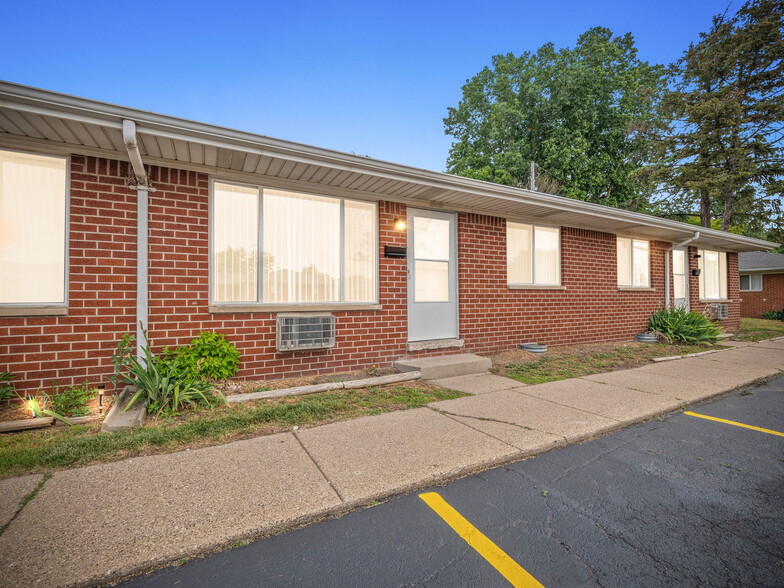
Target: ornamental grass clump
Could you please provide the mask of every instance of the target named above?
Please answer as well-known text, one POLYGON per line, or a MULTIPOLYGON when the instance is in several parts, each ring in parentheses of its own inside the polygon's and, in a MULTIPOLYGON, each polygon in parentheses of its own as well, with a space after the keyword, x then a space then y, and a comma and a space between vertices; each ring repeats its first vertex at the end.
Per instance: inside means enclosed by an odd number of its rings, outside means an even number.
POLYGON ((133 337, 123 337, 113 357, 113 361, 121 380, 138 388, 123 410, 127 410, 142 398, 147 399, 147 412, 151 414, 167 414, 176 413, 185 408, 194 408, 200 405, 213 406, 219 402, 226 402, 225 397, 209 382, 198 378, 188 370, 182 368, 180 358, 175 356, 162 362, 152 353, 146 331, 142 330, 146 344, 142 347, 143 359, 139 360, 132 352, 133 337))
POLYGON ((680 308, 658 309, 651 315, 648 326, 649 330, 657 333, 670 343, 681 343, 697 345, 702 344, 714 344, 721 333, 720 327, 703 314, 680 308))

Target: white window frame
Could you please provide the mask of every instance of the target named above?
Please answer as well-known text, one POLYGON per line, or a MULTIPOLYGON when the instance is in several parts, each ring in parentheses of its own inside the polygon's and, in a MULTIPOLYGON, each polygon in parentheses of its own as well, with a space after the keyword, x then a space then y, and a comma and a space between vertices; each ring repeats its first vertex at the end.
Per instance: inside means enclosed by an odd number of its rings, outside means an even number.
POLYGON ((274 312, 280 310, 308 310, 329 309, 342 310, 379 308, 379 203, 355 198, 348 198, 250 183, 239 182, 218 177, 212 177, 210 183, 208 212, 209 218, 208 240, 209 272, 209 302, 210 312, 232 312, 261 311, 274 312), (374 300, 357 302, 353 301, 307 302, 263 302, 263 295, 263 218, 264 210, 263 201, 265 188, 269 190, 280 190, 300 194, 333 199, 340 202, 341 211, 340 224, 340 297, 344 297, 344 206, 344 201, 354 201, 373 205, 374 211, 373 229, 374 233, 373 247, 375 252, 374 279, 374 300), (258 190, 257 247, 257 274, 256 301, 215 301, 213 297, 213 275, 214 267, 213 244, 215 213, 214 187, 216 183, 236 186, 258 190))
POLYGON ((507 269, 507 286, 510 288, 560 288, 562 285, 562 258, 561 227, 534 224, 510 220, 507 219, 505 226, 507 245, 506 253, 507 269), (531 228, 531 248, 530 255, 531 273, 532 281, 528 283, 511 282, 509 279, 508 262, 508 230, 510 224, 523 226, 527 226, 531 228), (542 283, 536 282, 536 234, 537 228, 557 231, 558 248, 556 257, 557 263, 557 268, 556 272, 557 280, 555 283, 542 283))
POLYGON ((723 251, 698 249, 698 266, 700 273, 698 281, 699 285, 699 296, 701 301, 728 301, 729 297, 728 292, 728 274, 727 253, 723 251), (705 296, 705 280, 707 276, 704 264, 706 253, 717 253, 719 256, 719 281, 718 288, 719 294, 718 298, 709 298, 705 296))
POLYGON ((744 289, 742 286, 742 282, 743 281, 739 280, 739 291, 744 292, 759 292, 763 291, 763 274, 756 274, 740 273, 739 278, 745 277, 745 276, 749 277, 749 288, 744 289), (752 278, 759 278, 759 287, 756 288, 752 287, 752 278))
POLYGON ((71 159, 69 155, 61 155, 0 147, 0 151, 64 160, 65 176, 64 226, 63 269, 63 301, 42 303, 38 302, 32 303, 0 303, 0 316, 41 316, 64 315, 68 314, 70 283, 69 277, 70 263, 70 241, 71 165, 71 159))
POLYGON ((643 290, 647 290, 651 289, 651 253, 650 240, 623 236, 616 236, 616 277, 617 284, 619 289, 643 290), (648 252, 648 270, 646 276, 646 283, 643 285, 634 285, 634 278, 635 274, 634 267, 634 246, 635 242, 646 243, 648 252), (618 262, 618 244, 621 240, 629 242, 629 269, 630 284, 620 284, 620 276, 617 272, 618 262))

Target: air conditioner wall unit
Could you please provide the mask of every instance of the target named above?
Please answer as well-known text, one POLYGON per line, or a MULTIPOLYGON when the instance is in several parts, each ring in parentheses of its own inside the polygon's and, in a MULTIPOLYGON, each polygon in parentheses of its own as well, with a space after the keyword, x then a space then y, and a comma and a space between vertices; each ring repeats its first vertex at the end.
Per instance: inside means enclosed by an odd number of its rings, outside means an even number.
POLYGON ((289 351, 327 349, 335 346, 335 317, 329 314, 301 313, 277 314, 277 351, 289 351))
POLYGON ((727 319, 729 315, 729 304, 710 304, 710 315, 712 319, 727 319))

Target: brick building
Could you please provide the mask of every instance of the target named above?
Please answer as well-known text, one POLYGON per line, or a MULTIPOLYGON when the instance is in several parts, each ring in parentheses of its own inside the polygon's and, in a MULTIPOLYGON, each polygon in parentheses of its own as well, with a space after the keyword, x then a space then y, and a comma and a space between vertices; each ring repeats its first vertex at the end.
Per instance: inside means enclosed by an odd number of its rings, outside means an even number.
POLYGON ((760 318, 765 311, 784 311, 784 254, 780 254, 764 252, 739 253, 739 294, 741 298, 740 307, 740 317, 760 318))
POLYGON ((629 340, 646 326, 649 313, 669 302, 716 314, 729 330, 736 328, 740 313, 738 252, 771 248, 772 243, 599 205, 399 165, 0 82, 0 368, 17 374, 18 389, 106 380, 112 371, 110 356, 123 332, 139 334, 139 322, 147 327, 153 347, 184 345, 204 329, 223 333, 242 351, 241 377, 278 377, 387 365, 404 356, 462 352, 493 353, 530 340, 558 344, 629 340))

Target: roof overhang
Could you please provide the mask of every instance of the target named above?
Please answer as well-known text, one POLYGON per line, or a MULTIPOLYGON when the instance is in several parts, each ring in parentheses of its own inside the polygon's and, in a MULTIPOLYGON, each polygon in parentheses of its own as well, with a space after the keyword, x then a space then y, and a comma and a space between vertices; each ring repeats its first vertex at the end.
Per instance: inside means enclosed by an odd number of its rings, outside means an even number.
POLYGON ((683 241, 699 230, 701 236, 693 245, 730 251, 758 251, 777 247, 774 243, 610 207, 377 160, 85 99, 0 81, 0 144, 6 147, 56 153, 76 153, 128 160, 123 134, 124 121, 135 122, 139 149, 145 163, 204 172, 220 178, 257 183, 273 187, 374 200, 391 200, 423 207, 449 209, 557 226, 568 226, 674 242, 683 241))

